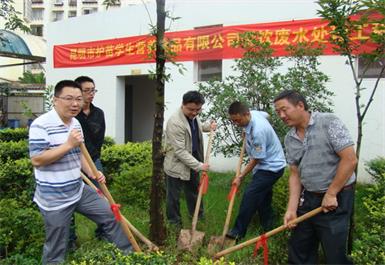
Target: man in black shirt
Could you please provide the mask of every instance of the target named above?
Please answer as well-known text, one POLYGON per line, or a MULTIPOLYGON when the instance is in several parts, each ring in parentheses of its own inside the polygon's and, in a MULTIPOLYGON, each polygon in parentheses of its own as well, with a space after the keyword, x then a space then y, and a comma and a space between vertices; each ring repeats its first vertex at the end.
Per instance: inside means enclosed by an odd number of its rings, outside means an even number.
MULTIPOLYGON (((76 118, 80 123, 82 127, 85 143, 85 145, 96 167, 100 171, 104 171, 100 160, 101 150, 105 134, 105 119, 103 110, 93 105, 92 102, 97 91, 93 79, 87 76, 81 76, 75 79, 75 82, 79 84, 82 90, 83 98, 83 104, 82 109, 76 118)), ((75 243, 77 238, 75 231, 75 218, 72 219, 69 241, 69 248, 73 250, 77 247, 75 243)), ((95 231, 96 237, 101 239, 104 238, 104 233, 100 225, 95 231)), ((98 181, 90 179, 98 188, 99 186, 98 181)))

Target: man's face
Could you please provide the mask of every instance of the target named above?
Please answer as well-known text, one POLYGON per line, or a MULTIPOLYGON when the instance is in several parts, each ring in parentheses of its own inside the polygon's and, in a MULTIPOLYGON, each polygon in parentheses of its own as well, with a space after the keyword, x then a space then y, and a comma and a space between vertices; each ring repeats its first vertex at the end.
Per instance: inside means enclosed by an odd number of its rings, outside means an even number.
POLYGON ((202 108, 202 104, 192 103, 185 103, 187 104, 182 104, 182 111, 186 117, 190 118, 188 119, 193 119, 201 112, 202 108))
POLYGON ((296 105, 295 105, 291 103, 286 99, 282 99, 275 102, 275 110, 277 114, 283 122, 287 125, 291 127, 299 125, 302 120, 303 120, 303 116, 306 112, 304 108, 304 106, 302 102, 300 102, 296 105))
POLYGON ((83 103, 83 98, 82 93, 79 88, 69 87, 64 87, 60 94, 59 95, 54 97, 54 104, 55 108, 59 115, 61 117, 65 119, 69 119, 76 116, 80 111, 82 107, 83 103))
POLYGON ((93 100, 96 93, 95 87, 94 83, 90 82, 84 82, 80 84, 83 92, 83 96, 84 102, 88 104, 88 103, 92 103, 93 100))
POLYGON ((246 127, 250 121, 250 112, 246 112, 248 113, 240 114, 231 114, 230 116, 230 120, 236 125, 240 127, 246 127))

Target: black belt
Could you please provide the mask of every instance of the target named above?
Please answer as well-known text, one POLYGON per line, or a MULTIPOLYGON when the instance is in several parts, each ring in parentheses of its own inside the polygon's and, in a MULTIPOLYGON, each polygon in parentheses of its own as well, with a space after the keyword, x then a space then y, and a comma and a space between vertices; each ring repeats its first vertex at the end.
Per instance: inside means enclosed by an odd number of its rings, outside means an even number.
MULTIPOLYGON (((317 196, 325 196, 323 195, 327 192, 325 191, 319 191, 321 192, 312 191, 304 190, 307 192, 317 196)), ((342 188, 341 191, 350 190, 354 188, 354 183, 347 185, 342 188)))

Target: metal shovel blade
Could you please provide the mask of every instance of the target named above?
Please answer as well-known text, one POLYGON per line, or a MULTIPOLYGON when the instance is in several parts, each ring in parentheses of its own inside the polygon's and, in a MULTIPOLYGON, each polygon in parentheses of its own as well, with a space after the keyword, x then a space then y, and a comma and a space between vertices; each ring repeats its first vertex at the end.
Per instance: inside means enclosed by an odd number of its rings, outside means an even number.
POLYGON ((208 246, 208 253, 211 257, 212 256, 216 253, 224 249, 235 245, 236 241, 233 239, 228 238, 221 236, 212 236, 210 239, 208 246))
POLYGON ((205 234, 204 232, 196 231, 194 231, 193 234, 191 230, 183 229, 182 229, 180 233, 180 235, 178 239, 178 248, 182 250, 186 250, 193 251, 194 248, 202 243, 205 234))

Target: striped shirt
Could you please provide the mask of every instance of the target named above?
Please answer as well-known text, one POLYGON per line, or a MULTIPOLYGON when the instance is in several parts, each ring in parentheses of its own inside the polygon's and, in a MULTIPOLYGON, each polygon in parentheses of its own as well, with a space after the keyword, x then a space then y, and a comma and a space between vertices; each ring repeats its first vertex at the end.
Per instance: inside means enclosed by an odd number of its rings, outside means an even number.
MULTIPOLYGON (((34 171, 36 183, 36 188, 34 196, 34 201, 41 208, 47 211, 51 211, 64 208, 80 200, 83 190, 84 184, 80 177, 81 159, 80 147, 72 149, 62 157, 54 162, 45 166, 35 167, 34 171)), ((29 147, 30 157, 42 154, 46 150, 55 148, 66 142, 70 132, 73 128, 81 131, 81 125, 74 117, 69 126, 65 125, 54 108, 52 110, 35 119, 30 128, 29 133, 29 147)))
MULTIPOLYGON (((348 147, 353 146, 354 143, 346 127, 338 117, 331 113, 326 113, 312 112, 307 129, 306 130, 304 139, 302 141, 296 133, 296 129, 292 128, 288 133, 285 138, 286 155, 288 164, 297 166, 299 170, 301 182, 306 190, 316 192, 323 192, 327 190, 334 178, 340 161, 340 158, 337 153, 348 147)), ((345 185, 351 185, 355 180, 354 172, 345 185)))

